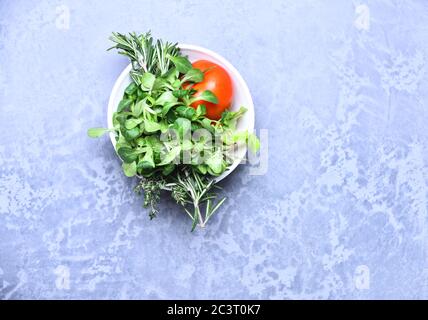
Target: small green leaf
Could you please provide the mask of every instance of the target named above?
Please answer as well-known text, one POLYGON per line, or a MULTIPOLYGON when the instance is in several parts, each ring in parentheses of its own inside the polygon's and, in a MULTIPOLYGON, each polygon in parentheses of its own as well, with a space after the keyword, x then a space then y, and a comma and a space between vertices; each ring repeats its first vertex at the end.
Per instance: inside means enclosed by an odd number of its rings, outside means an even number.
POLYGON ((162 161, 158 164, 159 166, 166 165, 170 163, 175 160, 175 158, 179 155, 181 151, 181 147, 179 146, 175 146, 177 147, 172 148, 167 154, 163 156, 162 161))
POLYGON ((180 117, 175 120, 173 127, 174 128, 176 129, 181 137, 183 137, 185 133, 187 133, 191 128, 191 122, 189 119, 180 117))
POLYGON ((161 128, 159 123, 156 122, 151 120, 145 119, 144 122, 144 127, 145 131, 150 133, 158 131, 161 128))
POLYGON ((137 127, 133 127, 135 128, 129 129, 129 130, 124 127, 121 128, 121 133, 122 133, 126 140, 131 141, 138 137, 140 134, 140 129, 137 127))
POLYGON ((179 80, 177 79, 172 83, 172 87, 175 89, 177 89, 181 88, 182 84, 183 83, 179 80))
POLYGON ((205 163, 207 164, 214 174, 215 175, 220 175, 225 169, 225 167, 223 163, 223 157, 221 153, 221 152, 216 151, 218 152, 215 152, 207 159, 205 163))
POLYGON ((114 127, 118 126, 119 124, 120 126, 124 125, 125 121, 126 121, 127 115, 122 113, 115 112, 113 115, 113 123, 114 127))
POLYGON ((186 118, 190 120, 192 120, 192 119, 196 112, 192 107, 182 106, 180 106, 176 108, 176 110, 179 116, 186 118))
POLYGON ((212 121, 211 120, 207 118, 203 118, 200 122, 204 129, 205 129, 212 133, 216 130, 215 129, 212 125, 212 121))
POLYGON ((241 106, 239 110, 237 111, 231 111, 227 110, 223 112, 221 117, 220 121, 223 125, 231 128, 234 129, 236 124, 236 120, 240 118, 247 110, 246 108, 241 106))
POLYGON ((104 128, 89 128, 87 132, 88 136, 92 138, 97 138, 103 135, 108 132, 112 131, 112 130, 104 128))
POLYGON ((155 82, 156 78, 153 74, 149 72, 145 72, 141 77, 141 89, 144 91, 151 91, 155 82))
POLYGON ((121 159, 126 163, 130 163, 136 160, 138 156, 138 153, 134 151, 135 150, 130 147, 122 147, 118 149, 117 152, 121 159))
POLYGON ((170 103, 166 103, 162 108, 162 115, 165 116, 172 107, 180 103, 176 102, 168 102, 170 103))
POLYGON ((137 89, 137 85, 133 82, 131 82, 127 87, 125 90, 125 93, 128 95, 134 95, 132 94, 136 93, 137 89))
POLYGON ((186 73, 182 80, 182 83, 190 81, 195 83, 202 82, 204 79, 204 75, 202 71, 198 69, 194 68, 192 68, 186 73))
POLYGON ((255 134, 250 133, 248 136, 248 147, 251 152, 256 153, 260 148, 260 141, 255 134))
POLYGON ((191 69, 192 69, 192 65, 188 58, 187 57, 179 56, 174 57, 169 55, 168 57, 173 63, 177 69, 180 73, 185 74, 191 69))
POLYGON ((167 81, 171 84, 178 79, 179 73, 177 69, 175 68, 171 68, 164 76, 167 81))
POLYGON ((204 175, 207 173, 207 166, 203 164, 199 164, 201 165, 197 165, 197 167, 196 167, 199 172, 204 175))
POLYGON ((166 79, 162 78, 158 77, 160 78, 156 78, 152 87, 152 90, 160 90, 166 87, 167 89, 168 87, 168 81, 166 79))
POLYGON ((199 104, 196 110, 196 118, 200 118, 198 117, 202 116, 206 114, 206 106, 204 104, 200 104, 200 106, 199 104))
POLYGON ((135 176, 137 172, 137 169, 136 162, 134 161, 130 163, 122 163, 122 166, 124 173, 127 177, 131 177, 135 176))
POLYGON ((142 160, 143 162, 147 162, 150 167, 155 168, 155 165, 153 155, 153 149, 151 147, 147 147, 146 150, 146 152, 142 160))
POLYGON ((191 103, 195 102, 193 101, 197 101, 201 100, 216 104, 218 103, 218 100, 214 93, 209 90, 204 90, 200 95, 196 96, 191 99, 191 103))
POLYGON ((137 118, 141 115, 144 109, 144 107, 146 104, 146 100, 144 99, 142 100, 141 100, 131 106, 131 111, 134 117, 137 118))
POLYGON ((168 103, 173 103, 177 102, 177 98, 175 97, 171 91, 167 91, 163 93, 156 99, 156 100, 154 104, 163 106, 168 103))
POLYGON ((132 100, 130 99, 124 98, 126 99, 122 99, 119 103, 118 107, 117 108, 117 112, 121 112, 125 110, 127 108, 132 104, 132 100))
POLYGON ((182 89, 178 89, 173 91, 173 95, 177 98, 183 98, 189 95, 190 91, 191 90, 182 89))
POLYGON ((132 118, 125 121, 125 128, 129 130, 130 129, 132 129, 139 125, 143 120, 144 119, 138 119, 132 118))

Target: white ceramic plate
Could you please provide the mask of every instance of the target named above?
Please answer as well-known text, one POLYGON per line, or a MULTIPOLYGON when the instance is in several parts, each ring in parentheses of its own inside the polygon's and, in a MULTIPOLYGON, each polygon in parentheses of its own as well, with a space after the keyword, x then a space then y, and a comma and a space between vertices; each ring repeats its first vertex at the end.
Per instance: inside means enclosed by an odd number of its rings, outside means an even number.
MULTIPOLYGON (((237 127, 238 131, 248 130, 249 132, 253 132, 254 128, 255 117, 253 101, 247 85, 243 78, 235 68, 224 58, 218 54, 212 51, 195 45, 179 44, 182 54, 188 57, 191 62, 202 59, 212 61, 224 67, 231 77, 233 82, 234 95, 230 110, 237 111, 242 105, 249 110, 238 120, 237 127)), ((113 127, 112 120, 113 113, 115 112, 119 103, 122 98, 124 90, 132 80, 129 74, 132 67, 130 63, 122 72, 115 83, 111 93, 108 105, 107 120, 109 129, 113 127)), ((223 179, 235 169, 245 157, 247 148, 244 143, 237 150, 234 163, 221 176, 214 178, 217 182, 223 179)), ((110 139, 114 147, 116 143, 114 133, 110 133, 110 139)))

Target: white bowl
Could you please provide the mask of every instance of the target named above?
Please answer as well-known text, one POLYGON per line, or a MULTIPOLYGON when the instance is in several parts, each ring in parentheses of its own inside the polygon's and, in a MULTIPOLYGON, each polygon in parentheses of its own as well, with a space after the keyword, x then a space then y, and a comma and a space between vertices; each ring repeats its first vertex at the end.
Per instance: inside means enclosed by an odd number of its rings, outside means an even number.
MULTIPOLYGON (((237 127, 238 131, 248 130, 248 132, 253 132, 255 119, 254 107, 251 95, 247 85, 243 78, 230 62, 218 54, 210 50, 198 46, 185 44, 178 44, 183 55, 188 57, 191 62, 202 59, 212 61, 224 67, 232 78, 234 93, 233 99, 230 110, 234 111, 238 110, 242 105, 249 110, 238 120, 237 127)), ((123 96, 124 90, 132 80, 129 74, 132 68, 130 63, 122 72, 115 83, 111 93, 108 105, 107 120, 109 129, 113 127, 112 118, 113 114, 116 110, 119 103, 123 96)), ((235 160, 231 166, 221 175, 214 178, 217 182, 223 179, 228 175, 239 165, 246 155, 247 147, 244 143, 238 147, 235 156, 235 160)), ((114 133, 110 133, 110 139, 114 147, 116 143, 114 133)))

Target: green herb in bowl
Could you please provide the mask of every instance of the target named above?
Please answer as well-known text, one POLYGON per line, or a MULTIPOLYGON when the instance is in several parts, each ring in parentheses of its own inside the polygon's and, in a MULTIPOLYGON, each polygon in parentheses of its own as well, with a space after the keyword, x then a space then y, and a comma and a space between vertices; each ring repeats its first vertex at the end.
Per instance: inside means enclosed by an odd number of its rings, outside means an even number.
POLYGON ((158 212, 158 204, 164 191, 168 191, 192 220, 192 232, 197 225, 204 227, 210 218, 226 199, 217 199, 215 177, 221 176, 234 163, 234 150, 237 145, 247 143, 253 152, 257 152, 259 145, 258 138, 248 131, 238 131, 236 125, 239 119, 247 110, 243 107, 235 111, 227 110, 226 105, 224 88, 232 88, 231 84, 226 83, 227 79, 212 88, 223 88, 223 91, 214 92, 204 88, 204 81, 213 81, 213 74, 222 70, 202 70, 194 67, 187 57, 181 55, 180 48, 175 44, 153 39, 149 33, 137 35, 133 33, 126 35, 114 32, 110 39, 116 44, 111 48, 117 49, 119 53, 129 57, 133 66, 129 74, 132 80, 125 89, 116 110, 112 116, 112 129, 94 128, 88 130, 89 137, 98 137, 107 132, 113 132, 116 152, 123 162, 122 167, 125 175, 129 177, 137 177, 139 181, 135 189, 138 194, 144 193, 144 206, 149 208, 149 215, 152 219, 158 212), (207 117, 223 106, 219 115, 207 117))

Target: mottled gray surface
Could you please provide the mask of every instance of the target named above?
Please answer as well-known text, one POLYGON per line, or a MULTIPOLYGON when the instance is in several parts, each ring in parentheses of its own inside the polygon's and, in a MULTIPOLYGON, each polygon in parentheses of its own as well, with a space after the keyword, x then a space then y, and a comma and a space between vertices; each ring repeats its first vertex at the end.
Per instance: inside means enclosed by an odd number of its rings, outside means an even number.
POLYGON ((33 298, 428 298, 428 232, 427 228, 428 96, 428 1, 413 1, 246 1, 153 1, 29 1, 1 0, 0 5, 0 249, 0 298, 33 298), (256 127, 269 129, 269 170, 264 176, 250 176, 248 167, 238 168, 222 185, 229 200, 204 231, 189 233, 190 221, 170 200, 162 204, 160 217, 150 222, 133 190, 134 181, 125 178, 108 139, 92 140, 86 137, 86 128, 105 124, 107 100, 115 79, 127 63, 126 59, 105 50, 110 44, 107 39, 111 31, 144 31, 149 29, 158 37, 204 46, 220 53, 233 63, 247 80, 256 105, 256 127), (63 18, 68 9, 70 14, 69 26, 63 18))

